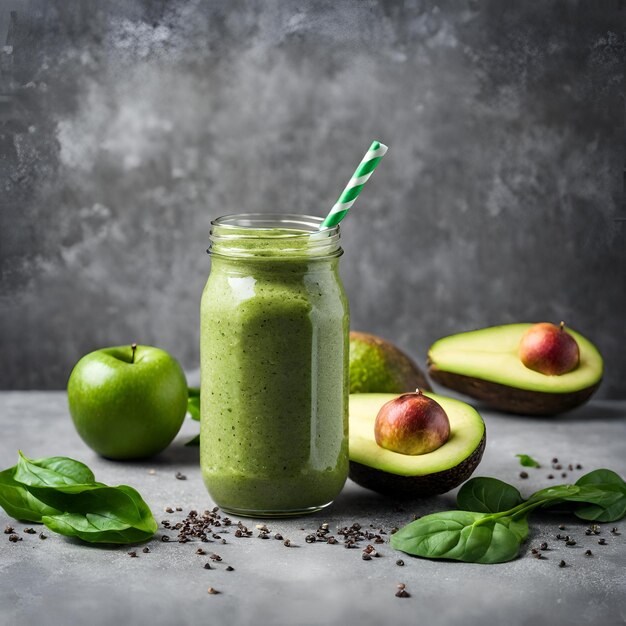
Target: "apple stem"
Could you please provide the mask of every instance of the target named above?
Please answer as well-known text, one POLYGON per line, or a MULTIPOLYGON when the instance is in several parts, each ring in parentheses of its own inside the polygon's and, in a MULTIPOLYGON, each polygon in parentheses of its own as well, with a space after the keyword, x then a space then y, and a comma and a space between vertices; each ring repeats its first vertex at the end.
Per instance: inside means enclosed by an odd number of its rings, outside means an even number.
POLYGON ((565 327, 565 322, 563 321, 561 321, 559 327, 561 331, 563 331, 565 327))
POLYGON ((137 347, 137 343, 132 343, 131 346, 132 353, 131 358, 131 363, 133 363, 134 365, 135 359, 135 355, 137 347))
POLYGON ((416 395, 417 393, 418 395, 422 393, 420 389, 418 388, 416 388, 415 391, 416 395))

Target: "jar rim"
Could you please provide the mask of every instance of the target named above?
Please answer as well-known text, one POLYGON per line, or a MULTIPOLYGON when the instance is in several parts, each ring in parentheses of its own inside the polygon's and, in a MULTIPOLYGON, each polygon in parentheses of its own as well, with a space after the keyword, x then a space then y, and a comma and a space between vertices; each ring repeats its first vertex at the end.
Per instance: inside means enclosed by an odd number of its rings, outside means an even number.
MULTIPOLYGON (((325 218, 305 214, 285 213, 237 213, 221 216, 211 221, 211 225, 233 230, 242 229, 251 229, 261 231, 289 227, 295 230, 306 231, 302 233, 286 233, 279 237, 303 237, 322 232, 333 234, 339 230, 338 224, 321 232, 319 228, 325 218)), ((238 235, 242 236, 262 236, 260 235, 238 235)))
POLYGON ((240 213, 221 216, 211 221, 210 240, 211 244, 208 251, 211 255, 242 258, 258 257, 267 258, 285 257, 300 258, 325 258, 338 256, 343 253, 339 245, 340 233, 338 225, 320 230, 323 218, 304 214, 286 213, 240 213))

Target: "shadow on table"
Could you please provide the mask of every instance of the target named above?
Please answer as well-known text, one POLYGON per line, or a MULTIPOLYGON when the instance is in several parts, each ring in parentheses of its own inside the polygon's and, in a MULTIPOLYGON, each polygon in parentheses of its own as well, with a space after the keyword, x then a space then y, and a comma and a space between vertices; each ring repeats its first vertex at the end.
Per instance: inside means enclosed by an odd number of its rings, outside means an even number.
POLYGON ((391 517, 404 524, 411 520, 414 515, 421 516, 438 511, 454 508, 455 499, 452 495, 448 494, 426 498, 390 498, 355 485, 352 481, 348 481, 345 488, 331 506, 315 515, 319 517, 331 515, 335 517, 344 517, 356 521, 360 519, 375 519, 378 513, 382 511, 385 517, 391 517))
POLYGON ((539 422, 555 422, 564 423, 587 422, 606 420, 611 420, 626 419, 626 408, 615 406, 615 403, 610 401, 596 401, 592 403, 578 408, 568 412, 550 416, 538 416, 514 414, 497 411, 482 403, 473 403, 479 412, 489 417, 495 417, 501 419, 517 419, 522 418, 539 422), (495 416, 489 415, 496 412, 495 416))

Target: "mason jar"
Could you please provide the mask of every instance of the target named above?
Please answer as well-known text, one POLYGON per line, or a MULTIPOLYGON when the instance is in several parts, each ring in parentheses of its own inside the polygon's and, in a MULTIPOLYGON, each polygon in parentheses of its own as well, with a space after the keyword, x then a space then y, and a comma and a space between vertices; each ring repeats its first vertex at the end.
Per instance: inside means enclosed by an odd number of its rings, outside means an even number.
POLYGON ((243 516, 288 516, 314 512, 330 504, 343 488, 348 472, 348 390, 349 322, 348 303, 339 274, 340 234, 338 226, 320 231, 321 218, 303 215, 241 214, 222 217, 213 221, 210 236, 211 270, 201 300, 201 470, 210 496, 224 511, 243 516))

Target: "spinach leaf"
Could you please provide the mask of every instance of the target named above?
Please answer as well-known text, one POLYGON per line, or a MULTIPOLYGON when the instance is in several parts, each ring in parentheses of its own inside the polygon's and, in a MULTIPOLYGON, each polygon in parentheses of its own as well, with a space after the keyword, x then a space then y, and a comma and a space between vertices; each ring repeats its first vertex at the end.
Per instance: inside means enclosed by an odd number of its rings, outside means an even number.
POLYGON ((486 513, 497 513, 511 509, 522 503, 523 499, 519 491, 513 486, 498 479, 486 477, 477 477, 469 480, 460 489, 457 496, 457 506, 462 510, 486 513))
POLYGON ((391 546, 412 555, 429 558, 439 558, 478 563, 497 563, 511 560, 517 556, 521 543, 528 538, 528 516, 533 510, 564 502, 585 503, 575 513, 583 519, 602 521, 615 521, 626 515, 626 484, 621 477, 609 470, 598 470, 582 477, 575 485, 556 485, 538 491, 525 501, 514 487, 496 479, 486 478, 476 478, 469 481, 460 489, 457 500, 459 507, 473 510, 461 510, 444 512, 426 516, 407 525, 390 537, 391 546))
MULTIPOLYGON (((188 401, 187 410, 193 420, 200 421, 201 417, 200 406, 200 388, 188 387, 188 401)), ((185 446, 200 446, 200 436, 197 435, 185 443, 185 446)))
POLYGON ((188 390, 188 398, 187 411, 194 420, 199 421, 200 419, 200 389, 189 387, 188 390))
POLYGON ((515 455, 520 459, 520 464, 525 467, 539 468, 540 464, 533 458, 526 454, 519 454, 515 455))
POLYGON ((95 477, 89 468, 80 462, 64 457, 53 457, 36 460, 29 459, 20 452, 18 465, 0 472, 0 504, 8 514, 19 519, 43 523, 52 530, 61 534, 77 537, 89 542, 130 543, 147 540, 153 536, 158 526, 149 508, 136 490, 128 486, 111 487, 95 481, 95 477))
POLYGON ((512 560, 517 556, 522 539, 519 527, 510 528, 511 518, 504 517, 499 519, 492 515, 482 513, 465 511, 449 511, 426 516, 409 524, 391 536, 390 542, 392 547, 412 555, 430 558, 439 558, 478 563, 498 563, 512 560))
POLYGON ((579 501, 589 504, 579 508, 575 511, 576 516, 585 520, 604 522, 617 521, 626 515, 626 482, 615 472, 605 469, 599 469, 582 476, 575 484, 581 488, 581 497, 579 501))
POLYGON ((74 536, 91 543, 130 543, 147 540, 153 536, 157 529, 157 525, 149 508, 136 490, 128 486, 109 487, 105 485, 73 485, 59 488, 31 488, 32 492, 41 500, 55 505, 64 512, 60 514, 43 516, 42 521, 51 530, 67 536, 74 536))
POLYGON ((580 492, 580 488, 575 485, 557 485, 542 489, 532 494, 528 500, 529 503, 543 501, 543 506, 547 506, 560 501, 564 501, 571 497, 575 496, 580 492))
POLYGON ((36 460, 29 459, 19 450, 19 457, 14 476, 16 481, 28 486, 56 486, 78 484, 92 483, 96 480, 93 473, 84 463, 65 457, 52 457, 36 460))
POLYGON ((62 512, 39 500, 27 490, 25 486, 14 479, 15 466, 0 472, 0 505, 6 512, 10 516, 19 520, 35 522, 42 522, 42 515, 53 515, 62 512))

